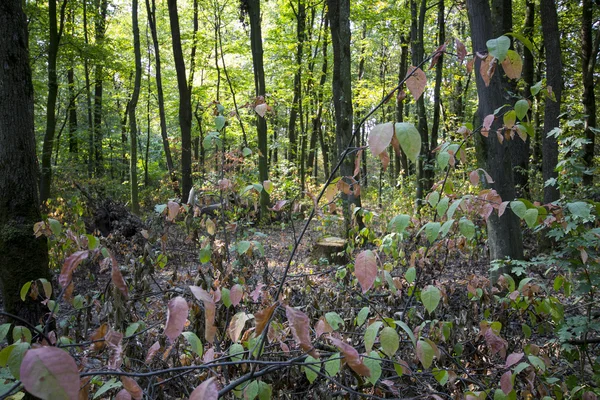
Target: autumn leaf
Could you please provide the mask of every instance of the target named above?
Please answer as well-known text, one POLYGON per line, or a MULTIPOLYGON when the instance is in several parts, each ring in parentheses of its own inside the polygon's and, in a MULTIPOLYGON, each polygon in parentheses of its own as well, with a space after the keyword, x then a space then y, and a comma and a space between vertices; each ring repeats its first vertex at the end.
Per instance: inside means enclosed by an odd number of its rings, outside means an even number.
POLYGON ((254 110, 259 116, 264 118, 265 115, 268 107, 266 103, 264 103, 256 106, 254 110))
POLYGON ((329 339, 342 353, 346 362, 351 369, 355 371, 358 375, 366 377, 371 377, 371 372, 367 366, 363 362, 359 355, 358 351, 348 344, 341 340, 330 336, 329 339))
POLYGON ((462 63, 464 59, 465 59, 467 55, 467 51, 465 46, 459 39, 455 39, 455 41, 457 57, 460 63, 462 63))
POLYGON ((387 122, 389 123, 379 124, 373 127, 369 134, 368 138, 368 142, 369 148, 373 156, 377 156, 385 150, 389 146, 393 136, 394 136, 394 126, 392 122, 387 122))
POLYGON ((169 301, 168 306, 167 319, 164 333, 172 344, 183 330, 185 323, 187 319, 189 310, 187 302, 183 297, 175 297, 169 301))
POLYGON ((481 134, 486 137, 488 137, 488 133, 495 119, 495 115, 493 114, 488 114, 484 119, 481 130, 481 134))
POLYGON ((135 380, 131 378, 126 376, 122 376, 121 379, 122 384, 125 389, 131 396, 134 400, 141 400, 143 397, 143 391, 141 387, 139 386, 135 380))
POLYGON ((255 331, 257 336, 261 334, 265 328, 272 315, 274 311, 278 304, 276 303, 272 305, 255 313, 256 330, 255 331))
POLYGON ((384 172, 386 171, 390 161, 390 157, 387 151, 385 151, 381 153, 380 152, 379 157, 382 163, 382 168, 384 172))
POLYGON ((490 83, 491 79, 494 74, 496 66, 496 60, 493 56, 489 55, 480 63, 480 74, 483 80, 486 87, 488 87, 490 83))
POLYGON ((146 363, 149 363, 157 352, 160 350, 160 344, 157 340, 148 350, 145 360, 146 363))
POLYGON ((216 307, 215 302, 213 298, 210 294, 200 287, 196 286, 189 286, 192 293, 198 300, 202 301, 204 306, 205 312, 205 339, 210 343, 214 342, 214 337, 216 333, 216 326, 214 326, 215 319, 216 313, 216 307))
POLYGON ((214 377, 213 377, 204 381, 204 382, 194 389, 189 398, 189 400, 217 400, 219 396, 218 391, 218 387, 216 381, 214 377))
POLYGON ((362 289, 362 293, 366 293, 372 286, 376 278, 377 274, 377 262, 375 254, 370 250, 365 250, 358 254, 356 258, 355 265, 355 274, 362 289))
POLYGON ((243 294, 243 288, 240 284, 236 284, 231 288, 230 293, 230 299, 231 303, 233 306, 237 306, 240 302, 242 300, 243 294))
POLYGON ((310 326, 308 316, 301 311, 286 305, 286 315, 289 322, 290 329, 295 340, 302 350, 306 352, 315 358, 319 358, 319 353, 314 348, 310 339, 310 334, 309 330, 310 326))
POLYGON ((169 201, 167 205, 168 213, 166 219, 171 222, 175 220, 180 211, 180 207, 179 204, 173 201, 169 201))
POLYGON ((445 42, 436 49, 432 58, 429 69, 431 70, 438 62, 439 59, 443 54, 446 50, 447 44, 449 43, 445 42))
POLYGON ((507 57, 503 60, 501 64, 505 73, 508 78, 518 80, 521 76, 523 65, 522 60, 520 56, 516 51, 512 50, 508 50, 507 57))
POLYGON ((251 318, 243 311, 235 314, 232 318, 229 325, 228 329, 228 333, 230 338, 234 343, 238 341, 241 334, 244 328, 246 321, 251 318))
POLYGON ((427 79, 425 73, 419 68, 413 66, 409 66, 407 73, 406 86, 411 92, 415 101, 418 100, 424 91, 427 83, 427 79))
POLYGON ((61 349, 54 347, 43 347, 35 349, 31 349, 26 352, 20 367, 20 379, 26 391, 35 396, 43 400, 65 399, 66 400, 77 400, 79 396, 80 383, 79 372, 75 361, 68 353, 61 349))
MULTIPOLYGON (((88 257, 89 251, 86 250, 82 251, 78 251, 67 257, 64 262, 58 280, 59 283, 62 288, 65 288, 71 283, 73 271, 77 268, 80 263, 88 257)), ((70 297, 64 296, 69 300, 70 300, 70 297)))
POLYGON ((115 257, 110 253, 111 265, 111 279, 113 283, 126 299, 128 298, 128 288, 115 257))

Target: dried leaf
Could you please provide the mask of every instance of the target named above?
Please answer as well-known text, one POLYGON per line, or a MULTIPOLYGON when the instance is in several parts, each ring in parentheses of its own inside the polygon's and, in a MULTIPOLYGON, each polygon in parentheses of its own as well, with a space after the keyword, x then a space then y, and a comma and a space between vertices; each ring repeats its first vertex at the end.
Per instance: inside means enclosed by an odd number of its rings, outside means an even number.
POLYGON ((143 391, 141 387, 139 386, 135 380, 129 377, 125 376, 121 376, 121 381, 125 390, 129 393, 134 400, 141 400, 143 397, 143 391))
POLYGON ((125 389, 121 389, 116 395, 114 399, 115 400, 131 400, 132 398, 131 394, 125 389))
POLYGON ((231 340, 235 343, 238 341, 243 330, 246 322, 250 318, 247 313, 243 311, 235 314, 232 318, 229 325, 228 329, 228 333, 231 340))
POLYGON ((508 78, 518 80, 521 76, 523 65, 522 60, 520 56, 516 51, 512 50, 508 50, 506 58, 502 62, 502 66, 505 73, 508 78))
POLYGON ((168 211, 168 213, 166 219, 171 222, 175 220, 180 211, 180 207, 178 203, 171 201, 169 201, 167 205, 168 211))
POLYGON ((493 56, 489 55, 480 63, 480 74, 484 82, 486 87, 488 87, 492 77, 495 71, 496 64, 496 60, 493 56))
POLYGON ((474 170, 469 174, 469 178, 472 186, 477 186, 479 183, 480 179, 478 170, 474 170))
POLYGON ((459 62, 462 63, 464 59, 465 59, 467 55, 467 51, 465 46, 459 39, 455 39, 456 51, 459 62))
POLYGON ((26 352, 20 367, 20 379, 27 392, 42 399, 56 399, 77 400, 79 396, 80 383, 79 372, 74 359, 65 351, 55 347, 40 347, 42 348, 31 349, 26 352))
POLYGON ((255 111, 259 116, 264 118, 265 115, 267 111, 268 107, 266 103, 262 103, 264 104, 259 104, 255 107, 255 111))
POLYGON ((157 340, 148 350, 148 351, 147 355, 145 359, 145 363, 149 363, 153 358, 156 353, 160 350, 160 344, 157 340))
POLYGON ((281 211, 282 208, 286 205, 288 201, 286 200, 278 200, 273 208, 269 208, 269 210, 277 212, 281 211))
POLYGON ((218 387, 215 378, 211 377, 194 389, 189 398, 189 400, 217 400, 219 396, 218 391, 218 387))
POLYGON ((431 70, 438 62, 439 59, 443 54, 446 50, 447 44, 447 42, 441 45, 435 50, 434 55, 432 58, 429 69, 431 70))
POLYGON ((360 171, 361 160, 362 160, 363 149, 360 149, 357 153, 355 159, 355 168, 352 176, 356 178, 359 175, 360 171))
POLYGON ((367 366, 363 362, 359 355, 358 351, 348 344, 343 341, 336 338, 330 336, 329 339, 342 353, 346 362, 351 369, 361 376, 367 377, 371 377, 371 372, 367 366))
POLYGON ((99 341, 104 338, 108 331, 108 324, 104 323, 94 331, 90 337, 90 341, 92 341, 95 343, 92 343, 93 350, 98 352, 102 350, 103 350, 106 345, 105 340, 99 341))
POLYGON ((255 330, 257 337, 261 334, 265 328, 272 315, 277 306, 277 303, 274 304, 255 313, 256 330, 255 330))
POLYGON ((114 285, 117 287, 126 300, 128 297, 128 288, 115 257, 110 253, 111 265, 111 279, 114 285))
POLYGON ((366 293, 372 286, 376 278, 377 274, 377 262, 375 254, 370 250, 365 250, 358 254, 356 258, 355 265, 355 274, 362 289, 362 293, 366 293))
MULTIPOLYGON (((64 262, 58 280, 62 288, 65 288, 71 283, 73 271, 77 268, 80 263, 88 257, 90 251, 84 250, 86 251, 78 251, 69 256, 64 262)), ((67 296, 67 294, 65 291, 65 297, 68 301, 71 299, 71 295, 67 296)))
POLYGON ((186 322, 188 315, 189 308, 186 300, 182 297, 175 297, 169 301, 168 306, 167 319, 164 333, 172 344, 182 332, 186 322))
POLYGON ((424 91, 427 83, 427 79, 425 73, 419 68, 412 66, 408 67, 407 75, 408 77, 405 82, 407 87, 411 92, 415 101, 418 100, 424 91))
POLYGON ((216 308, 215 301, 212 296, 200 287, 196 286, 190 286, 190 289, 193 295, 199 300, 203 302, 205 310, 205 338, 209 343, 213 343, 216 332, 216 326, 214 326, 215 319, 216 313, 216 308))
POLYGON ((522 359, 524 355, 524 353, 513 353, 509 355, 508 356, 506 360, 505 367, 505 368, 509 368, 514 365, 522 359))
POLYGON ((319 353, 314 348, 310 339, 310 325, 308 316, 301 311, 286 305, 286 315, 289 322, 290 329, 295 340, 302 350, 306 352, 315 358, 319 358, 319 353))
POLYGON ((230 299, 231 303, 233 306, 237 306, 240 302, 242 300, 243 294, 243 288, 240 284, 236 284, 231 288, 230 293, 230 299))
POLYGON ((390 157, 387 151, 385 151, 381 153, 380 152, 379 157, 382 163, 382 168, 384 172, 386 171, 390 161, 390 157))

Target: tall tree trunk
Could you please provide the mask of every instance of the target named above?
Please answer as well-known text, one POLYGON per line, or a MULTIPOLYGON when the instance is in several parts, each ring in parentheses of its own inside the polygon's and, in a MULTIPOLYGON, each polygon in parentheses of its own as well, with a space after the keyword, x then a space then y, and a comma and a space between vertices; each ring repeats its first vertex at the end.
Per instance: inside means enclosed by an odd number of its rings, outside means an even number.
MULTIPOLYGON (((408 39, 403 34, 400 39, 401 43, 401 52, 398 81, 402 81, 405 77, 407 73, 408 55, 408 39)), ((403 122, 404 118, 404 96, 398 96, 396 100, 396 122, 403 122)), ((400 163, 402 168, 403 174, 406 178, 410 173, 408 159, 405 153, 401 150, 400 157, 396 156, 395 160, 398 160, 397 163, 400 163)), ((396 170, 400 169, 398 164, 396 170)))
POLYGON ((319 84, 317 91, 317 108, 316 115, 313 121, 313 129, 316 129, 317 136, 319 141, 323 160, 323 169, 325 177, 329 176, 330 172, 329 153, 329 145, 324 135, 322 127, 323 101, 323 89, 327 79, 328 61, 327 49, 328 47, 328 39, 329 19, 328 15, 325 15, 324 30, 324 35, 322 49, 322 61, 319 84))
POLYGON ((182 201, 187 201, 189 193, 192 187, 191 142, 191 122, 192 116, 190 95, 187 84, 185 65, 181 43, 178 13, 177 12, 177 0, 168 0, 168 5, 174 57, 180 99, 179 104, 179 120, 181 132, 182 154, 181 169, 182 167, 182 201))
MULTIPOLYGON (((328 5, 334 58, 332 83, 333 89, 333 100, 335 111, 335 118, 336 146, 338 154, 342 154, 348 146, 352 146, 353 111, 351 77, 351 59, 350 42, 351 38, 350 21, 350 0, 327 0, 328 5)), ((352 217, 351 207, 361 205, 360 197, 352 191, 348 193, 342 193, 343 211, 346 232, 350 232, 352 217)), ((342 163, 340 173, 343 179, 354 176, 355 153, 351 151, 342 163)))
MULTIPOLYGON (((436 66, 434 93, 433 119, 432 123, 430 152, 437 147, 440 126, 441 90, 443 71, 443 52, 438 59, 436 66)), ((439 38, 438 42, 440 46, 444 44, 446 40, 445 35, 444 0, 439 0, 438 5, 438 32, 439 38)))
POLYGON ((40 201, 43 203, 49 199, 52 176, 52 170, 51 161, 56 129, 56 104, 58 92, 58 84, 56 67, 59 48, 59 44, 63 29, 65 12, 66 0, 63 0, 60 11, 60 27, 58 26, 57 15, 57 5, 56 0, 49 0, 49 33, 48 56, 48 94, 46 106, 46 127, 42 151, 42 172, 40 184, 40 201))
MULTIPOLYGON (((560 34, 556 6, 554 0, 540 0, 540 12, 542 24, 542 29, 547 60, 550 60, 546 64, 546 75, 547 85, 552 87, 556 101, 546 98, 545 100, 544 119, 544 127, 542 140, 543 162, 542 166, 543 180, 545 182, 558 176, 555 170, 558 162, 558 144, 556 136, 548 136, 548 133, 559 126, 559 118, 563 83, 560 41, 560 34)), ((559 199, 560 195, 557 184, 544 186, 544 203, 550 203, 559 199)))
POLYGON ((139 211, 138 189, 137 166, 137 144, 138 132, 136 116, 136 109, 140 94, 142 69, 141 62, 141 57, 140 38, 138 22, 138 0, 132 0, 132 25, 134 45, 135 63, 135 73, 134 86, 132 96, 128 104, 129 123, 130 131, 130 176, 131 194, 132 212, 138 215, 139 211))
MULTIPOLYGON (((92 178, 95 169, 94 164, 94 134, 91 97, 89 62, 87 55, 84 59, 84 69, 86 89, 86 105, 88 128, 88 143, 87 166, 88 178, 92 178)), ((88 0, 83 0, 83 20, 84 42, 86 46, 89 46, 89 41, 87 23, 87 6, 88 0)))
POLYGON ((600 44, 600 28, 597 32, 595 39, 593 39, 593 0, 583 0, 582 7, 582 38, 581 42, 582 52, 583 100, 583 111, 585 115, 585 134, 588 142, 584 147, 584 162, 586 169, 583 176, 583 184, 588 187, 593 185, 594 175, 595 137, 594 128, 597 128, 596 104, 594 78, 595 66, 600 44))
MULTIPOLYGON (((494 132, 501 127, 501 121, 496 121, 490 129, 488 138, 478 135, 477 143, 480 166, 490 174, 494 182, 491 186, 499 194, 503 201, 515 199, 515 190, 512 171, 512 166, 508 141, 500 143, 494 132)), ((489 217, 487 222, 489 247, 491 260, 510 258, 519 260, 523 258, 523 251, 522 234, 519 220, 513 212, 505 212, 500 218, 495 210, 489 217)), ((471 28, 472 46, 474 52, 487 53, 486 41, 492 38, 492 27, 491 14, 488 0, 467 0, 467 6, 471 28)), ((505 103, 503 96, 502 83, 499 70, 494 74, 487 87, 479 73, 481 61, 477 56, 474 69, 476 73, 476 83, 479 101, 478 108, 478 119, 481 121, 505 103)), ((493 280, 497 279, 497 275, 493 274, 493 280)))
POLYGON ((77 161, 78 146, 77 129, 78 131, 77 111, 76 96, 74 88, 75 83, 74 80, 74 68, 70 67, 67 72, 67 76, 69 97, 68 116, 69 146, 69 152, 71 159, 77 161))
MULTIPOLYGON (((257 96, 264 98, 266 94, 263 55, 262 37, 260 15, 260 0, 247 0, 247 10, 250 21, 250 35, 252 56, 254 73, 255 88, 257 96)), ((259 178, 261 183, 269 179, 267 158, 268 154, 267 137, 267 124, 265 118, 257 115, 257 130, 259 154, 259 178)), ((260 195, 261 219, 267 218, 268 212, 267 208, 270 202, 269 195, 265 190, 262 190, 260 195)))
POLYGON ((0 289, 2 296, 4 310, 37 325, 44 314, 41 303, 29 299, 24 303, 20 298, 20 289, 26 282, 42 278, 50 280, 48 265, 47 243, 45 237, 36 238, 33 234, 33 225, 41 220, 37 184, 38 172, 34 128, 34 101, 31 71, 29 62, 27 20, 22 8, 23 2, 19 0, 3 0, 0 4, 0 83, 0 149, 0 266, 0 289))
MULTIPOLYGON (((153 43, 155 60, 155 75, 157 90, 157 96, 159 112, 160 126, 161 135, 168 171, 171 178, 172 182, 177 183, 177 178, 174 167, 168 137, 165 111, 163 85, 162 84, 161 59, 156 24, 156 11, 155 0, 150 4, 150 0, 146 0, 146 6, 149 24, 153 43)), ((176 184, 176 193, 179 194, 179 189, 176 184)))
MULTIPOLYGON (((94 153, 96 176, 100 177, 104 174, 103 155, 102 143, 103 139, 102 124, 103 81, 103 60, 99 60, 95 68, 94 97, 94 109, 93 113, 94 123, 94 153)), ((95 43, 100 48, 103 44, 106 30, 107 0, 95 0, 95 10, 96 14, 95 25, 95 43)))
POLYGON ((288 127, 288 132, 290 145, 288 158, 292 163, 296 163, 298 142, 296 131, 296 123, 301 105, 302 98, 301 90, 302 86, 301 77, 303 50, 305 38, 306 22, 306 9, 304 0, 297 0, 297 10, 294 10, 297 22, 296 56, 296 60, 293 89, 293 98, 288 127))

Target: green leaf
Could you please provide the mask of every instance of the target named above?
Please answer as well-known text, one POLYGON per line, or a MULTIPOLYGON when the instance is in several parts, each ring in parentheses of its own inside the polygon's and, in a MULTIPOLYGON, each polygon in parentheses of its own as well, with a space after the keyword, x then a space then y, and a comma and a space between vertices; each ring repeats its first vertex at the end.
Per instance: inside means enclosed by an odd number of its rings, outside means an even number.
POLYGON ((421 300, 423 304, 429 313, 432 313, 438 306, 441 299, 441 292, 436 286, 429 285, 421 291, 421 300))
MULTIPOLYGON (((368 316, 370 311, 370 307, 366 306, 368 307, 363 307, 359 312, 356 318, 356 326, 359 327, 363 325, 366 320, 368 316)), ((1 337, 0 339, 1 341, 1 337)))
POLYGON ((440 169, 443 170, 448 166, 450 158, 450 154, 446 151, 440 151, 437 156, 437 162, 440 169))
POLYGON ((247 385, 244 390, 244 399, 247 400, 253 400, 258 396, 259 388, 258 381, 254 380, 247 385))
POLYGON ((62 231, 62 226, 60 222, 54 219, 48 218, 48 222, 50 226, 50 228, 53 234, 56 236, 60 235, 62 231))
POLYGON ((463 217, 459 220, 459 232, 469 240, 473 238, 475 234, 475 227, 474 223, 470 220, 463 217))
POLYGON ((98 247, 99 243, 99 239, 94 236, 89 234, 86 234, 86 236, 88 240, 88 249, 90 250, 94 250, 98 247))
POLYGON ((341 365, 341 356, 339 352, 332 354, 325 363, 325 370, 327 374, 331 377, 335 376, 340 371, 341 365))
POLYGON ((513 370, 513 372, 515 376, 530 366, 530 364, 525 362, 520 362, 513 370))
POLYGON ((574 202, 572 203, 568 203, 567 206, 571 214, 572 214, 583 219, 587 220, 591 218, 591 209, 592 209, 591 205, 585 202, 574 202))
POLYGON ((533 228, 536 225, 538 216, 538 210, 535 208, 531 208, 526 211, 524 218, 529 228, 533 228))
POLYGON ((443 223, 440 230, 442 235, 442 236, 446 236, 450 230, 452 226, 455 221, 454 219, 450 219, 443 223))
POLYGON ((247 241, 243 240, 245 241, 240 241, 237 245, 237 251, 239 255, 244 254, 250 249, 251 243, 250 241, 247 241))
POLYGON ((539 81, 534 85, 530 87, 531 94, 534 96, 536 96, 540 91, 542 87, 542 81, 539 81))
POLYGON ((270 400, 272 397, 272 386, 263 381, 259 381, 258 384, 258 396, 259 400, 270 400))
POLYGON ((210 261, 212 254, 212 252, 210 244, 208 244, 199 250, 199 259, 200 263, 204 264, 210 261))
POLYGON ((32 282, 33 281, 27 281, 22 287, 20 291, 20 296, 22 301, 25 301, 27 295, 31 286, 32 282))
POLYGON ((201 358, 203 354, 203 346, 201 341, 195 333, 190 331, 184 331, 186 332, 182 332, 182 334, 190 346, 193 352, 197 354, 201 358))
POLYGON ((503 115, 503 121, 504 125, 508 128, 512 128, 515 124, 516 120, 516 113, 514 110, 510 110, 503 115))
POLYGON ((513 212, 521 219, 523 219, 527 210, 527 208, 525 204, 521 201, 517 200, 518 201, 511 201, 510 203, 510 207, 513 212))
POLYGON ((420 135, 418 131, 413 124, 401 122, 395 124, 395 130, 396 136, 399 142, 402 149, 406 155, 408 159, 415 163, 416 163, 421 149, 421 139, 420 135))
POLYGON ((215 118, 215 130, 217 131, 221 131, 224 127, 226 122, 226 118, 224 116, 220 115, 216 117, 215 118))
POLYGON ((105 394, 107 392, 113 389, 122 387, 122 383, 114 378, 111 379, 105 383, 100 388, 95 394, 93 398, 94 399, 98 398, 105 394))
POLYGON ((431 207, 435 207, 438 203, 440 198, 440 196, 439 192, 435 191, 429 195, 428 202, 429 203, 431 207))
POLYGON ((490 54, 497 59, 500 64, 505 59, 511 43, 510 39, 506 36, 501 36, 495 39, 491 39, 486 42, 489 54, 490 54))
POLYGON ((304 364, 306 365, 302 368, 304 368, 305 374, 308 380, 311 384, 315 381, 318 376, 317 370, 318 372, 320 369, 319 364, 317 364, 321 361, 317 359, 309 355, 308 355, 305 360, 304 364))
POLYGON ((136 322, 131 324, 127 327, 125 334, 126 337, 129 337, 133 335, 138 329, 140 325, 140 323, 136 322))
POLYGON ((517 117, 520 121, 521 120, 526 116, 530 106, 528 101, 524 99, 521 99, 515 103, 514 109, 517 117))
POLYGON ((413 267, 409 267, 411 268, 408 268, 405 274, 405 278, 409 284, 411 284, 415 281, 416 277, 416 269, 413 267))
POLYGON ((8 357, 7 363, 8 367, 15 379, 20 379, 20 369, 25 353, 30 347, 29 342, 22 342, 15 344, 13 349, 8 357))
POLYGON ((239 343, 233 343, 230 347, 228 352, 230 356, 232 361, 236 362, 237 361, 241 361, 243 358, 244 347, 239 343))
POLYGON ((232 307, 231 306, 232 304, 230 294, 230 290, 226 288, 222 288, 221 291, 221 298, 226 308, 232 307))
POLYGON ((546 370, 546 366, 543 360, 538 357, 533 355, 529 355, 528 358, 529 362, 535 367, 541 370, 542 372, 546 370))
POLYGON ((380 341, 383 352, 390 358, 396 353, 399 347, 400 339, 398 334, 394 328, 388 326, 388 327, 383 328, 380 334, 380 341))
POLYGON ((532 54, 534 54, 534 49, 533 45, 529 39, 523 35, 519 33, 514 32, 510 32, 505 34, 508 36, 511 36, 520 41, 531 53, 532 54))
POLYGON ((414 346, 416 347, 417 344, 416 339, 413 332, 408 326, 406 323, 400 320, 398 320, 394 322, 399 326, 406 332, 414 346))
POLYGON ((423 340, 419 340, 417 343, 417 347, 416 351, 417 357, 425 369, 428 369, 432 364, 434 356, 434 351, 430 344, 423 340))
POLYGON ((15 326, 12 333, 13 338, 14 342, 16 342, 20 340, 23 342, 31 343, 32 335, 31 331, 26 327, 22 326, 15 326))
POLYGON ((410 223, 410 217, 409 215, 401 214, 402 215, 397 215, 392 218, 388 224, 388 231, 393 232, 400 234, 403 233, 410 223))
POLYGON ((438 382, 441 386, 445 385, 448 381, 449 377, 448 371, 446 370, 442 370, 435 368, 432 372, 434 377, 438 382))
POLYGON ((73 307, 77 310, 78 310, 82 309, 85 305, 85 299, 82 295, 78 295, 74 297, 73 302, 73 307))
POLYGON ((447 213, 447 217, 450 219, 453 218, 455 212, 459 206, 462 200, 463 199, 457 199, 450 205, 447 213))
POLYGON ((242 151, 243 156, 246 157, 250 156, 252 154, 252 150, 250 148, 246 147, 244 147, 242 151))
POLYGON ((4 340, 8 333, 10 329, 11 323, 5 323, 1 325, 0 326, 0 342, 4 340))
POLYGON ((432 243, 438 238, 441 227, 441 224, 438 222, 428 222, 424 227, 426 235, 427 238, 430 243, 432 243))
POLYGON ((334 331, 336 331, 340 328, 340 324, 343 328, 344 324, 344 321, 338 313, 334 312, 329 312, 325 314, 325 318, 328 324, 332 327, 334 331))
POLYGON ((369 352, 371 351, 377 335, 379 328, 383 325, 383 321, 376 321, 367 327, 365 331, 364 338, 365 349, 368 353, 369 352))
POLYGON ((437 204, 436 209, 438 216, 443 217, 446 212, 448 209, 449 201, 451 200, 447 197, 443 197, 437 204))
POLYGON ((381 358, 376 351, 371 351, 368 356, 369 357, 364 357, 363 362, 367 367, 370 371, 370 375, 367 379, 372 385, 376 385, 377 382, 381 376, 382 372, 382 368, 381 367, 382 363, 381 358))

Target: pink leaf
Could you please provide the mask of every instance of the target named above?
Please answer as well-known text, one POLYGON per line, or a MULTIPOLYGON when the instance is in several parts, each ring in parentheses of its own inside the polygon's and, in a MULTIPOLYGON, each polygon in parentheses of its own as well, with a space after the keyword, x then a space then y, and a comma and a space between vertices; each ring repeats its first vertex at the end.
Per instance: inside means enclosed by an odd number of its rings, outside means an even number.
POLYGON ((286 205, 288 201, 286 200, 278 200, 273 208, 268 208, 272 211, 278 212, 279 211, 286 205))
POLYGON ((183 297, 175 297, 169 301, 166 325, 164 333, 172 344, 178 336, 182 333, 185 323, 187 319, 189 310, 187 302, 183 297))
POLYGON ((494 181, 492 177, 484 170, 482 169, 483 172, 485 177, 488 184, 494 183, 494 181))
POLYGON ((310 339, 310 331, 309 333, 310 325, 309 320, 306 314, 289 306, 286 306, 286 314, 293 337, 302 350, 308 353, 315 358, 319 358, 319 353, 314 348, 310 339))
POLYGON ((414 67, 413 65, 408 68, 407 76, 409 76, 406 81, 406 86, 411 92, 415 101, 418 100, 424 91, 427 83, 427 79, 425 73, 419 68, 414 67))
POLYGON ((509 355, 508 356, 506 360, 505 367, 505 368, 509 368, 514 365, 521 360, 524 355, 524 353, 513 353, 509 355))
POLYGON ((111 278, 113 283, 119 290, 126 299, 128 298, 128 288, 126 283, 123 277, 118 264, 115 257, 110 253, 111 265, 111 278))
POLYGON ((367 366, 363 362, 358 353, 356 349, 351 346, 343 341, 333 337, 329 337, 329 340, 341 351, 348 366, 358 374, 362 376, 369 377, 371 376, 371 372, 367 366))
POLYGON ((205 363, 209 363, 213 361, 214 361, 214 347, 209 348, 211 349, 206 350, 204 355, 203 358, 203 362, 205 363))
POLYGON ((508 395, 513 389, 512 376, 512 372, 509 370, 504 373, 501 377, 500 384, 501 384, 501 388, 505 395, 508 395))
POLYGON ((242 300, 243 294, 243 287, 239 284, 235 284, 230 291, 230 300, 233 306, 237 306, 240 302, 242 300))
POLYGON ((389 123, 380 124, 373 127, 369 134, 368 138, 368 142, 369 148, 373 156, 377 156, 384 151, 390 145, 392 138, 394 134, 394 127, 393 123, 389 122, 389 123))
POLYGON ((157 352, 160 350, 160 344, 157 340, 148 350, 148 351, 147 355, 145 359, 145 363, 149 363, 157 352))
POLYGON ((469 174, 469 178, 471 183, 473 186, 477 186, 479 183, 480 179, 478 170, 474 170, 469 174))
POLYGON ((263 104, 260 104, 255 107, 255 111, 260 117, 264 117, 267 111, 268 107, 266 103, 261 103, 263 104))
POLYGON ((139 386, 135 380, 131 378, 126 376, 122 376, 121 379, 122 384, 125 389, 131 396, 134 400, 141 400, 143 396, 143 391, 141 387, 139 386))
POLYGON ((204 382, 194 389, 189 398, 189 400, 217 400, 219 396, 218 391, 218 387, 214 377, 204 380, 204 382))
POLYGON ((382 163, 382 168, 384 172, 386 171, 390 161, 390 157, 387 151, 384 150, 383 152, 379 154, 379 157, 382 163))
POLYGON ((432 58, 431 63, 429 69, 431 70, 437 63, 442 54, 446 51, 447 43, 447 42, 439 46, 434 53, 434 55, 432 58))
POLYGON ((121 389, 116 395, 114 400, 131 400, 132 398, 131 394, 125 389, 121 389))
POLYGON ((167 221, 174 221, 174 220, 177 216, 179 214, 180 208, 179 204, 175 202, 171 201, 169 201, 167 205, 168 211, 167 217, 167 221))
POLYGON ((261 282, 262 283, 258 283, 254 290, 252 291, 250 295, 253 301, 256 302, 258 301, 261 295, 262 291, 262 289, 265 285, 261 282))
POLYGON ((465 46, 459 39, 455 39, 456 49, 458 60, 462 63, 464 59, 465 59, 467 55, 467 51, 465 46))
POLYGON ((501 217, 504 213, 507 207, 510 202, 508 201, 506 201, 501 203, 498 209, 498 216, 501 217))
POLYGON ((225 191, 232 188, 233 185, 229 179, 224 178, 224 179, 219 180, 218 183, 219 190, 225 191))
MULTIPOLYGON (((71 283, 73 271, 75 270, 80 263, 88 257, 89 253, 88 251, 77 251, 68 257, 64 262, 58 280, 62 288, 66 288, 71 283)), ((67 300, 71 300, 72 289, 71 285, 70 289, 66 289, 64 295, 67 300)))
POLYGON ((20 367, 20 379, 28 393, 43 399, 60 399, 77 400, 79 396, 80 383, 79 372, 74 359, 65 351, 55 347, 43 347, 35 349, 31 349, 26 352, 20 367))
POLYGON ((362 288, 362 293, 366 293, 372 286, 376 278, 377 274, 377 263, 375 254, 370 250, 365 250, 358 254, 356 258, 355 265, 355 274, 362 288))
POLYGON ((490 114, 485 117, 482 125, 481 134, 487 137, 487 135, 495 119, 495 115, 494 114, 490 114))

